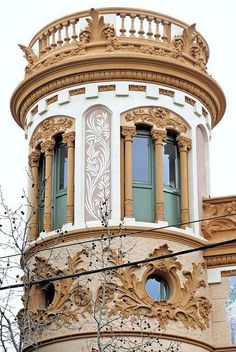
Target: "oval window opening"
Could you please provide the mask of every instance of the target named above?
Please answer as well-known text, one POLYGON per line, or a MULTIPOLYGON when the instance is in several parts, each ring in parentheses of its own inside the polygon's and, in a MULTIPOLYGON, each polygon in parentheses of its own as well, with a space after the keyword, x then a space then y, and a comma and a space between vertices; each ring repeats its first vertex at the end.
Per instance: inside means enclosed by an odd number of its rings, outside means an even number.
POLYGON ((147 279, 145 287, 148 295, 154 300, 156 301, 165 300, 169 298, 169 287, 166 281, 161 277, 155 274, 151 275, 147 278, 147 279))
POLYGON ((46 284, 42 286, 42 290, 44 294, 44 304, 46 308, 51 304, 54 298, 55 294, 55 289, 54 284, 49 282, 49 283, 46 284))

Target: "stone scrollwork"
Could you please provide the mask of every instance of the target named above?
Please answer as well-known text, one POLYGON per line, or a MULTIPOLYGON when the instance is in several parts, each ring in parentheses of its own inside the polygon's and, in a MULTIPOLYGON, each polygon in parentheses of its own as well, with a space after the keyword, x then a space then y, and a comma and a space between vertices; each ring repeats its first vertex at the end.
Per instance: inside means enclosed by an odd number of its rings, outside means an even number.
MULTIPOLYGON (((91 312, 92 307, 91 302, 92 297, 90 289, 80 284, 79 279, 73 278, 65 278, 53 282, 55 293, 52 302, 46 307, 42 296, 47 286, 47 283, 32 285, 29 294, 29 304, 27 313, 29 314, 32 324, 39 329, 52 324, 53 326, 58 328, 71 323, 71 321, 79 321, 85 317, 85 313, 91 312)), ((69 256, 67 258, 67 267, 62 270, 55 268, 47 259, 40 257, 36 257, 33 272, 34 280, 47 279, 50 284, 50 277, 61 276, 73 273, 83 272, 85 270, 80 266, 83 262, 82 256, 86 256, 86 251, 84 248, 73 257, 69 256)))
MULTIPOLYGON (((166 328, 169 322, 172 320, 181 322, 186 328, 200 329, 203 330, 208 327, 211 304, 209 300, 205 297, 197 294, 197 290, 201 287, 205 287, 205 282, 200 278, 204 267, 203 263, 192 263, 192 271, 181 271, 186 280, 181 287, 181 284, 177 272, 182 269, 181 263, 177 261, 177 258, 173 256, 165 259, 161 259, 152 263, 120 269, 115 272, 116 284, 110 284, 107 290, 107 301, 111 300, 115 301, 114 307, 110 310, 109 314, 120 314, 125 317, 144 315, 148 317, 157 319, 161 328, 166 328), (170 299, 166 300, 154 301, 147 295, 145 288, 146 278, 153 273, 157 273, 165 278, 170 287, 171 293, 170 299), (145 269, 142 279, 138 279, 138 271, 145 269), (113 289, 114 297, 110 293, 113 289)), ((150 257, 161 256, 172 253, 166 244, 150 253, 150 257)), ((115 265, 122 263, 122 259, 114 250, 110 255, 111 262, 115 265)))
POLYGON ((144 123, 144 122, 148 123, 156 128, 161 128, 165 129, 166 128, 171 127, 175 129, 180 133, 186 133, 187 131, 187 127, 179 117, 172 118, 171 113, 167 110, 160 107, 152 107, 150 108, 145 108, 133 110, 130 112, 126 113, 125 118, 126 122, 134 121, 135 125, 137 123, 144 123))
POLYGON ((30 143, 33 147, 45 141, 50 140, 55 134, 71 130, 73 126, 73 119, 66 117, 60 117, 58 118, 53 118, 45 119, 39 126, 35 131, 33 135, 30 143))
POLYGON ((226 202, 214 202, 214 199, 210 199, 209 201, 205 200, 203 204, 204 214, 204 218, 209 219, 204 221, 201 225, 201 229, 204 237, 208 239, 212 239, 213 233, 218 232, 230 230, 235 230, 236 226, 236 200, 230 200, 226 202))

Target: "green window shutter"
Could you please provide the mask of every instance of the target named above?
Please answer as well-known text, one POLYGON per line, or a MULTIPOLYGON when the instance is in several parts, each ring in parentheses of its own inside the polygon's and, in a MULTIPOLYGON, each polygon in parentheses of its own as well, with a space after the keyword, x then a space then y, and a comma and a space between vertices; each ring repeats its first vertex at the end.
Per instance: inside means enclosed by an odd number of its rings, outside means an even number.
POLYGON ((149 131, 144 129, 137 129, 137 133, 133 140, 132 170, 133 178, 133 202, 134 216, 137 221, 154 222, 155 220, 155 183, 154 160, 154 144, 151 136, 149 131))

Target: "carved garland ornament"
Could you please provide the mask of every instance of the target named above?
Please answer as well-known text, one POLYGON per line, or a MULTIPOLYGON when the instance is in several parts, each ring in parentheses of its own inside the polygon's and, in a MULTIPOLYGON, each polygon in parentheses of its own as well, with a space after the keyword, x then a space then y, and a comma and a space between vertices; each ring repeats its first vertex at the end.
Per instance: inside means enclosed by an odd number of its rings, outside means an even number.
MULTIPOLYGON (((200 328, 202 331, 208 327, 211 304, 209 300, 205 297, 197 294, 198 288, 205 287, 205 282, 200 278, 204 267, 202 263, 192 263, 193 271, 181 271, 186 280, 181 288, 180 281, 176 272, 182 268, 182 265, 178 262, 176 257, 173 257, 138 266, 133 266, 126 268, 117 270, 114 274, 118 283, 108 285, 108 295, 107 300, 114 300, 115 295, 115 307, 110 310, 109 314, 114 315, 119 313, 127 318, 133 315, 136 316, 144 315, 148 317, 157 319, 161 328, 166 328, 170 320, 179 321, 187 328, 200 328), (169 300, 153 301, 147 294, 145 288, 146 277, 155 273, 166 278, 173 292, 169 300), (141 280, 138 279, 136 273, 143 268, 146 270, 141 280), (114 296, 109 293, 113 290, 114 296)), ((164 244, 150 254, 149 257, 153 257, 160 256, 172 253, 168 248, 167 244, 164 244)), ((110 254, 110 260, 115 265, 122 264, 123 260, 114 250, 110 254)))
MULTIPOLYGON (((53 283, 55 290, 55 294, 53 300, 49 306, 45 307, 40 296, 42 296, 47 284, 42 284, 41 286, 37 284, 32 286, 29 297, 29 306, 27 310, 31 320, 31 325, 38 329, 40 329, 51 324, 58 328, 70 324, 72 320, 79 321, 85 317, 85 313, 91 313, 92 305, 91 306, 92 295, 90 289, 84 286, 81 286, 78 279, 67 278, 58 280, 53 283)), ((85 249, 77 253, 72 259, 71 255, 67 257, 67 268, 60 270, 52 266, 47 259, 39 257, 35 257, 35 270, 33 268, 34 280, 45 279, 48 277, 62 276, 67 274, 83 272, 84 268, 80 267, 80 264, 83 263, 82 256, 86 256, 87 252, 85 249)), ((20 321, 22 330, 24 328, 24 321, 20 321)), ((25 312, 21 312, 21 316, 23 316, 25 312)))
POLYGON ((185 133, 187 132, 187 128, 180 118, 174 117, 176 118, 172 118, 170 113, 169 111, 159 107, 151 107, 153 108, 149 108, 137 109, 127 113, 125 116, 125 118, 127 122, 134 121, 135 125, 137 123, 142 123, 147 122, 156 127, 157 128, 166 128, 171 127, 175 129, 180 133, 185 133))
POLYGON ((49 118, 44 120, 36 129, 32 137, 30 145, 34 147, 41 143, 51 139, 52 137, 58 133, 64 132, 70 130, 73 126, 73 119, 66 117, 61 117, 56 118, 49 118))
MULTIPOLYGON (((208 299, 197 292, 200 287, 205 287, 205 283, 201 278, 204 265, 200 263, 192 263, 192 271, 181 271, 186 281, 181 285, 177 272, 181 270, 182 266, 175 256, 149 263, 122 268, 113 271, 113 277, 107 283, 105 288, 106 302, 106 311, 108 315, 137 318, 143 315, 157 320, 161 328, 166 328, 168 323, 172 320, 181 322, 187 328, 206 330, 208 326, 211 305, 208 299), (155 273, 164 277, 169 285, 171 293, 169 300, 153 301, 146 292, 145 288, 146 278, 155 273), (142 274, 141 279, 137 278, 142 274)), ((86 285, 82 287, 78 278, 66 278, 54 282, 55 292, 54 298, 48 307, 42 306, 40 295, 43 291, 42 285, 32 285, 29 294, 30 299, 27 309, 32 325, 39 329, 49 325, 55 328, 65 326, 73 321, 80 321, 87 318, 94 308, 91 303, 102 301, 102 293, 105 287, 100 285, 97 290, 86 285), (92 293, 97 297, 92 297, 92 293)), ((44 258, 36 257, 33 272, 35 280, 81 272, 85 270, 82 265, 84 257, 90 255, 85 248, 73 257, 68 256, 66 268, 62 270, 54 267, 44 258)), ((116 265, 123 264, 125 260, 120 250, 113 250, 109 248, 104 248, 110 264, 116 265)), ((164 244, 149 254, 150 258, 169 254, 173 252, 164 244)), ((28 330, 24 325, 24 309, 19 315, 21 330, 28 330)), ((95 309, 100 309, 98 304, 95 309)))
POLYGON ((202 232, 205 238, 212 239, 213 232, 218 232, 230 230, 236 230, 236 201, 234 201, 223 203, 225 202, 217 203, 212 204, 206 201, 205 201, 203 205, 204 211, 204 218, 209 218, 216 217, 216 219, 205 220, 201 225, 202 232))

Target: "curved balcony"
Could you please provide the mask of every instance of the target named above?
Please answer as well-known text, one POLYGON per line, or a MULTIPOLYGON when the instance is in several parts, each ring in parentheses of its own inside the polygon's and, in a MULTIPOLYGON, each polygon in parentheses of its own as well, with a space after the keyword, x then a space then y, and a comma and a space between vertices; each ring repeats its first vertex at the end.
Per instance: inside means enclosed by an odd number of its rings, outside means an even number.
MULTIPOLYGON (((212 116, 213 127, 221 118, 225 109, 225 98, 217 84, 207 73, 206 66, 209 56, 209 49, 207 43, 201 34, 196 31, 195 24, 190 26, 178 20, 155 12, 131 8, 102 8, 97 10, 93 9, 66 16, 49 24, 35 35, 28 46, 19 45, 23 51, 28 64, 25 70, 25 79, 13 95, 11 104, 13 116, 20 125, 24 126, 24 116, 33 100, 25 104, 26 99, 32 91, 36 91, 40 88, 51 93, 44 86, 49 83, 54 82, 57 89, 63 85, 58 80, 73 74, 84 74, 84 76, 70 81, 66 85, 71 85, 95 80, 124 79, 145 80, 151 82, 174 86, 181 89, 184 83, 187 90, 201 100, 206 105, 212 116), (113 71, 113 74, 91 76, 87 73, 103 72, 113 71), (139 74, 129 73, 135 68, 139 74)), ((40 98, 38 93, 36 100, 40 98)))

